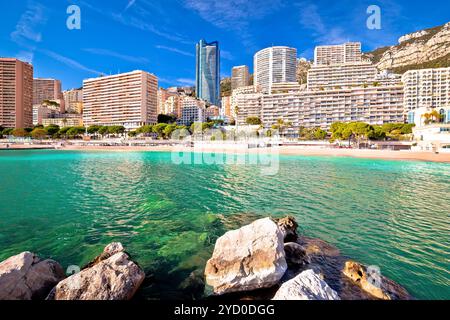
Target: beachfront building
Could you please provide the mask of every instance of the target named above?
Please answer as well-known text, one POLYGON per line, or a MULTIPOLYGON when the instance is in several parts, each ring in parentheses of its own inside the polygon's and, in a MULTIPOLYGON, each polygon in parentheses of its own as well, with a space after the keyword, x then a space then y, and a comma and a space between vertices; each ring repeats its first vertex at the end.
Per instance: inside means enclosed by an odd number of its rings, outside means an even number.
POLYGON ((254 57, 254 82, 255 90, 259 91, 260 90, 264 93, 271 93, 273 84, 289 82, 296 82, 297 56, 297 49, 283 46, 274 47, 266 48, 256 53, 254 57))
POLYGON ((237 88, 245 87, 250 85, 250 77, 249 70, 248 66, 244 65, 240 66, 236 66, 232 68, 231 86, 232 90, 239 89, 237 88))
POLYGON ((50 117, 57 114, 60 114, 59 108, 55 108, 51 106, 43 105, 33 105, 33 124, 34 126, 43 124, 43 119, 50 117))
POLYGON ((67 112, 71 113, 75 113, 82 114, 83 110, 83 92, 82 88, 78 89, 73 89, 65 91, 63 93, 64 100, 65 104, 65 108, 67 112))
POLYGON ((220 111, 220 115, 225 117, 230 118, 232 117, 231 106, 231 96, 224 96, 226 97, 222 97, 221 107, 220 111))
POLYGON ((364 85, 373 85, 376 83, 377 69, 371 62, 362 62, 358 63, 354 63, 335 65, 313 65, 308 72, 307 83, 308 90, 329 90, 347 88, 364 85))
POLYGON ((412 70, 408 71, 403 75, 402 80, 404 84, 404 103, 406 112, 410 112, 420 108, 438 108, 436 109, 450 107, 450 67, 448 68, 427 69, 417 70, 412 70))
POLYGON ((197 122, 205 122, 206 120, 205 109, 198 106, 192 105, 194 106, 188 106, 183 108, 182 111, 182 116, 178 123, 181 125, 190 126, 192 123, 197 122))
POLYGON ((314 66, 328 65, 345 64, 349 63, 351 64, 358 63, 362 62, 361 43, 357 42, 349 42, 344 44, 338 45, 332 45, 318 46, 315 48, 314 61, 314 66))
POLYGON ((157 114, 174 115, 180 118, 181 114, 181 95, 176 88, 168 88, 170 89, 158 88, 158 101, 157 114))
POLYGON ((33 65, 14 58, 0 58, 0 126, 7 128, 23 128, 32 127, 33 123, 33 65))
POLYGON ((400 123, 404 122, 403 96, 403 87, 399 84, 398 86, 368 87, 362 87, 346 89, 340 89, 324 91, 308 91, 303 94, 303 103, 299 111, 299 125, 306 127, 318 127, 328 130, 334 122, 365 122, 374 125, 381 125, 387 123, 400 123))
POLYGON ((83 116, 80 114, 71 114, 65 113, 67 114, 54 113, 54 114, 47 115, 49 116, 43 118, 41 123, 43 126, 56 125, 60 127, 60 128, 67 127, 79 127, 83 126, 83 116))
POLYGON ((135 71, 126 73, 83 80, 83 102, 84 106, 83 117, 83 121, 85 126, 98 125, 110 126, 117 125, 123 126, 129 130, 134 130, 146 124, 153 124, 157 122, 157 102, 158 80, 155 75, 142 71, 135 71))
POLYGON ((446 152, 450 154, 450 106, 448 107, 432 108, 424 107, 418 108, 414 110, 414 119, 410 120, 416 125, 413 129, 413 133, 415 144, 413 149, 421 151, 446 152), (437 117, 430 117, 432 111, 436 111, 441 116, 437 117))
POLYGON ((251 92, 253 93, 239 94, 234 97, 234 107, 232 111, 233 116, 235 120, 238 125, 245 125, 248 117, 256 117, 261 118, 261 100, 264 95, 260 92, 251 92))
POLYGON ((189 126, 194 122, 202 122, 206 121, 206 102, 197 98, 189 96, 182 96, 182 108, 181 117, 177 120, 178 124, 183 125, 189 126))
POLYGON ((196 93, 198 98, 208 102, 213 105, 220 105, 220 53, 219 44, 217 41, 208 43, 204 40, 200 40, 196 47, 196 93))
POLYGON ((60 80, 45 78, 34 78, 33 81, 33 106, 42 105, 46 101, 51 101, 59 104, 59 111, 64 114, 65 111, 65 106, 64 99, 61 87, 61 82, 60 80))

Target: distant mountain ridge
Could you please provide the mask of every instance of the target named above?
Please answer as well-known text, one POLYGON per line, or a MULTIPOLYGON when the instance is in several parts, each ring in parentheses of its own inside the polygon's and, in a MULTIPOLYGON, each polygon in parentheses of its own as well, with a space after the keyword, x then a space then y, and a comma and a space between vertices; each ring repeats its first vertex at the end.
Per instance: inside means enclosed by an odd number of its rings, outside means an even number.
POLYGON ((433 68, 450 67, 450 21, 444 25, 428 29, 422 30, 402 36, 399 40, 399 44, 394 46, 390 46, 379 48, 373 51, 364 54, 365 58, 372 60, 379 70, 388 70, 401 74, 409 70, 429 68, 433 68))

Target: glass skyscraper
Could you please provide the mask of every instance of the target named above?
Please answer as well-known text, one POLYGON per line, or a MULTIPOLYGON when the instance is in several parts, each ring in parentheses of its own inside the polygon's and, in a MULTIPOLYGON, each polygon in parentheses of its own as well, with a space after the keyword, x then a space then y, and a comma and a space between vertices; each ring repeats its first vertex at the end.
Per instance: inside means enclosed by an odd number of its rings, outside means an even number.
POLYGON ((220 104, 220 51, 218 42, 207 43, 205 40, 200 40, 196 47, 196 93, 198 98, 206 101, 214 105, 219 106, 220 104))

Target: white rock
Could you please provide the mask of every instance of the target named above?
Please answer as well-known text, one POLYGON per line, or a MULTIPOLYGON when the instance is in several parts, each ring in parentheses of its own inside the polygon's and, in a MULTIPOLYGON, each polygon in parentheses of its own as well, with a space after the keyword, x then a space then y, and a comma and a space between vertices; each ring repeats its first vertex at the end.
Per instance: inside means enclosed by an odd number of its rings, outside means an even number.
POLYGON ((123 252, 119 252, 109 258, 101 261, 90 267, 70 277, 59 283, 47 299, 62 300, 128 300, 132 298, 144 280, 145 275, 141 268, 135 263, 131 261, 129 256, 123 252))
POLYGON ((339 296, 334 290, 330 288, 326 282, 321 279, 319 275, 312 270, 308 270, 303 272, 291 280, 284 283, 277 292, 272 300, 340 300, 339 296))
POLYGON ((0 263, 0 300, 21 300, 44 299, 54 286, 65 277, 63 268, 56 262, 52 260, 42 260, 34 254, 29 252, 24 252, 0 263))
POLYGON ((234 292, 248 291, 263 288, 271 287, 278 283, 283 276, 287 268, 284 249, 284 234, 273 220, 266 218, 257 221, 240 229, 228 232, 223 236, 217 240, 212 258, 208 261, 205 272, 207 283, 214 288, 214 293, 219 294, 234 292))

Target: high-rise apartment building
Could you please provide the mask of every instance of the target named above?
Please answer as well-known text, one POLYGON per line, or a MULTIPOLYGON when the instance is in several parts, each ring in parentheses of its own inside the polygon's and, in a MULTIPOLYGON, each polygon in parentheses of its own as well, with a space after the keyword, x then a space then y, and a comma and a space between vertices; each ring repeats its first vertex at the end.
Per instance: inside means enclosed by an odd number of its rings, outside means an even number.
POLYGON ((439 108, 450 107, 450 68, 439 68, 433 69, 412 70, 408 71, 403 75, 402 80, 404 84, 404 89, 405 93, 404 98, 404 102, 406 111, 411 111, 422 107, 431 108, 439 108))
POLYGON ((83 119, 84 125, 88 126, 93 125, 122 125, 129 129, 135 129, 143 125, 156 123, 157 119, 157 100, 158 80, 155 75, 142 71, 134 71, 126 73, 84 80, 83 85, 83 102, 84 106, 83 119))
POLYGON ((281 46, 277 46, 264 49, 256 53, 254 57, 254 87, 259 89, 264 93, 271 93, 272 86, 276 83, 292 82, 296 82, 297 54, 297 49, 281 46))
POLYGON ((340 45, 335 45, 317 46, 315 49, 315 66, 324 65, 329 65, 351 63, 358 63, 362 61, 361 47, 361 43, 357 42, 351 42, 340 45))
POLYGON ((33 105, 40 105, 46 100, 50 101, 54 101, 60 104, 60 112, 64 113, 65 109, 65 105, 62 92, 61 85, 61 81, 53 79, 34 78, 33 83, 33 105))
POLYGON ((236 95, 234 100, 235 105, 232 111, 233 116, 236 121, 238 125, 245 125, 248 117, 256 117, 261 118, 261 100, 264 95, 260 92, 252 92, 254 93, 240 94, 236 95))
POLYGON ((73 89, 65 91, 63 93, 65 104, 65 108, 67 112, 72 113, 77 113, 81 114, 83 111, 83 91, 80 87, 80 89, 73 89))
POLYGON ((307 84, 308 90, 323 90, 349 88, 354 86, 367 85, 371 85, 375 83, 378 72, 377 68, 370 62, 361 62, 359 63, 336 64, 332 65, 313 65, 308 72, 307 79, 307 84))
POLYGON ((205 101, 197 99, 197 98, 189 96, 182 96, 182 113, 181 117, 178 121, 179 124, 188 126, 195 122, 204 122, 206 119, 206 105, 205 101))
POLYGON ((0 126, 7 128, 23 128, 32 127, 33 123, 33 65, 13 58, 0 58, 0 126))
POLYGON ((221 114, 223 116, 228 118, 232 117, 231 102, 231 96, 224 96, 226 97, 222 97, 221 114))
MULTIPOLYGON (((316 63, 308 72, 308 84, 306 88, 294 81, 286 82, 272 83, 269 91, 264 91, 259 95, 254 92, 246 92, 242 89, 233 91, 232 99, 232 105, 239 108, 238 124, 244 124, 247 116, 256 116, 260 117, 265 127, 270 129, 280 118, 292 125, 283 131, 287 134, 297 135, 299 127, 319 127, 323 129, 329 129, 334 122, 347 122, 360 121, 375 125, 389 123, 404 122, 405 116, 403 106, 403 86, 398 75, 386 73, 379 74, 374 66, 361 58, 361 45, 358 43, 339 46, 327 46, 316 50, 316 63)), ((255 69, 255 79, 259 76, 255 69)), ((257 80, 260 84, 257 88, 261 88, 261 81, 257 80)), ((266 68, 271 65, 266 63, 266 68)))
POLYGON ((205 40, 201 40, 196 46, 196 93, 198 98, 206 101, 214 105, 219 106, 221 97, 220 96, 220 51, 218 42, 207 43, 205 40))
POLYGON ((232 90, 239 89, 237 88, 249 86, 250 82, 250 77, 249 70, 248 66, 244 65, 240 66, 237 66, 232 68, 232 73, 231 84, 232 90))
POLYGON ((177 88, 171 88, 167 89, 159 88, 158 91, 158 109, 157 113, 159 114, 174 115, 178 117, 181 117, 182 102, 181 98, 182 94, 178 92, 177 88))

